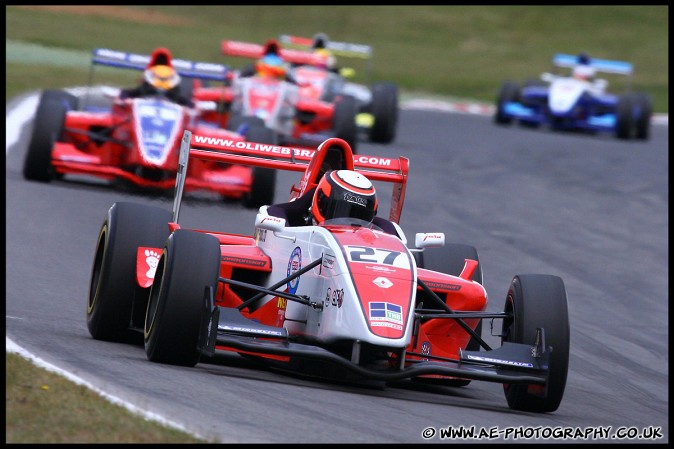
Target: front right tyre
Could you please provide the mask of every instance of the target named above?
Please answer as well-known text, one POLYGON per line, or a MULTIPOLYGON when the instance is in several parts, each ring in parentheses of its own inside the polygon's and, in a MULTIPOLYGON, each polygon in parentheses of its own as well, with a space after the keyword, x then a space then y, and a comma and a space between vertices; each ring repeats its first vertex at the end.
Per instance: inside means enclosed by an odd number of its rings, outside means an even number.
POLYGON ((520 94, 519 86, 515 83, 511 82, 505 82, 502 86, 497 97, 495 113, 494 117, 495 123, 502 125, 508 125, 512 123, 513 118, 505 112, 505 108, 508 103, 518 101, 520 94))
POLYGON ((49 182, 53 176, 53 172, 51 156, 54 143, 62 139, 66 114, 68 110, 74 109, 77 103, 77 97, 67 92, 58 90, 46 90, 42 92, 34 120, 31 138, 28 145, 23 168, 23 175, 25 179, 34 181, 49 182))
POLYGON ((201 327, 205 291, 209 286, 215 293, 217 289, 221 255, 219 241, 212 235, 197 231, 177 229, 168 239, 158 264, 154 282, 151 288, 144 328, 144 345, 147 357, 150 361, 182 366, 194 366, 199 361, 200 355, 198 344, 201 327))

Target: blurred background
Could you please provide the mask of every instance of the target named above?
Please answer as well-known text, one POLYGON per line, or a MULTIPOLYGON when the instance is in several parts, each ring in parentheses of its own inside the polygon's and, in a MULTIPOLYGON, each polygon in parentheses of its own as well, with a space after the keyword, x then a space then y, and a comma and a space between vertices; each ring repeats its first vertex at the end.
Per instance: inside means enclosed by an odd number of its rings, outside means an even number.
MULTIPOLYGON (((623 60, 634 64, 633 88, 649 93, 656 113, 668 112, 668 6, 391 6, 275 6, 270 5, 234 6, 6 6, 6 92, 8 99, 25 90, 83 85, 88 79, 92 49, 98 47, 138 53, 149 53, 157 46, 167 46, 177 58, 231 64, 235 69, 249 61, 239 58, 225 58, 220 51, 220 42, 225 39, 262 43, 281 34, 311 37, 315 33, 324 32, 333 40, 370 45, 374 50, 370 76, 372 80, 396 82, 405 96, 426 97, 437 96, 493 103, 502 83, 508 80, 519 82, 537 78, 542 72, 551 70, 553 53, 586 53, 597 58, 623 60)), ((362 61, 340 61, 340 65, 354 65, 357 81, 366 81, 367 70, 362 61)), ((108 80, 97 75, 96 82, 133 83, 111 70, 108 80)), ((610 80, 609 91, 619 93, 623 87, 622 79, 610 80)))

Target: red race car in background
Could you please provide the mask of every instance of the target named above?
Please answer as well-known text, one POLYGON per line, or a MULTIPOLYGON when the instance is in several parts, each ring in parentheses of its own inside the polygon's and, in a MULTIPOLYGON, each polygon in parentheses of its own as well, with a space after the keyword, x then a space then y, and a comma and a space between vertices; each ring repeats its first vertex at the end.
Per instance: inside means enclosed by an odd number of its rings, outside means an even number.
MULTIPOLYGON (((245 135, 213 126, 201 120, 197 109, 190 104, 179 104, 162 94, 126 98, 114 89, 93 89, 90 82, 85 94, 79 97, 66 90, 44 90, 41 95, 23 168, 24 177, 29 180, 46 182, 69 175, 85 175, 146 191, 171 191, 175 186, 181 139, 185 130, 231 142, 242 142, 248 139, 271 143, 274 137, 264 126, 248 127, 245 135)), ((191 165, 185 188, 187 192, 210 192, 230 200, 242 200, 245 206, 255 208, 273 201, 276 172, 266 168, 198 161, 191 165)), ((150 56, 103 49, 93 50, 92 69, 96 65, 138 70, 147 70, 160 60, 165 65, 173 67, 180 77, 180 88, 189 98, 193 79, 225 81, 229 71, 225 65, 173 59, 167 49, 159 48, 150 56)))
POLYGON ((347 95, 355 98, 358 106, 357 123, 360 134, 366 137, 371 142, 387 144, 393 142, 396 135, 399 112, 399 94, 397 85, 387 81, 372 81, 372 66, 373 48, 368 45, 330 40, 324 33, 318 33, 312 38, 289 35, 280 35, 279 42, 291 48, 305 50, 313 49, 314 55, 321 54, 334 60, 326 67, 325 61, 312 61, 299 65, 292 71, 295 78, 302 82, 310 82, 314 90, 314 97, 329 101, 339 95, 347 95), (342 66, 338 63, 347 59, 351 61, 361 61, 365 64, 359 64, 365 73, 363 83, 354 82, 357 71, 352 67, 342 66))
MULTIPOLYGON (((328 100, 316 94, 316 85, 324 83, 325 71, 321 71, 309 80, 306 76, 297 83, 254 75, 245 77, 236 72, 232 78, 230 86, 198 86, 194 88, 193 99, 199 106, 203 119, 231 130, 238 130, 243 123, 246 127, 249 123, 262 123, 275 132, 277 144, 314 148, 328 137, 338 137, 348 142, 355 151, 357 146, 359 130, 357 125, 358 103, 356 98, 350 95, 336 95, 328 100)), ((258 59, 265 55, 265 49, 273 40, 264 45, 227 40, 222 42, 222 51, 224 55, 258 59)), ((299 65, 316 66, 325 63, 325 58, 305 51, 280 48, 279 55, 289 65, 299 65)))

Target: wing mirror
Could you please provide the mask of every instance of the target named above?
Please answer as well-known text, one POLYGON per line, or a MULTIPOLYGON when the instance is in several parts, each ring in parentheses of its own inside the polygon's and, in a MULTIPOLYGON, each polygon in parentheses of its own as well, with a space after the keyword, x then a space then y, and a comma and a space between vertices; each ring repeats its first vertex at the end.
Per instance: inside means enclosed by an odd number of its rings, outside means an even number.
POLYGON ((282 218, 273 216, 263 213, 258 213, 256 217, 255 223, 255 227, 268 230, 275 232, 282 231, 284 230, 286 224, 286 220, 282 218))
POLYGON ((445 246, 445 234, 440 232, 436 232, 434 233, 416 233, 415 240, 415 245, 417 248, 440 247, 445 246))

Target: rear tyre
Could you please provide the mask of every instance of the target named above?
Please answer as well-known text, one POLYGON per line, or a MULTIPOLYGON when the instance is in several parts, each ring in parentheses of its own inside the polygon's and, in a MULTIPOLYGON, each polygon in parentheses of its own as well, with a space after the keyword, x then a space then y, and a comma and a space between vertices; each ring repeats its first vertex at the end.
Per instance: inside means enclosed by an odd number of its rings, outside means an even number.
POLYGON ((502 341, 532 345, 535 340, 536 328, 544 328, 545 346, 552 346, 549 363, 549 381, 546 389, 542 387, 516 384, 503 384, 504 392, 510 409, 535 412, 552 412, 558 408, 563 396, 567 379, 570 338, 566 289, 562 279, 552 275, 529 274, 515 276, 509 288, 504 309, 506 313, 512 314, 512 318, 503 320, 502 341))
POLYGON ((505 112, 505 104, 518 101, 519 97, 519 89, 518 85, 512 82, 505 82, 502 86, 498 95, 496 105, 496 109, 494 119, 497 124, 504 125, 508 125, 512 123, 513 118, 505 112))
MULTIPOLYGON (((471 279, 483 286, 483 275, 476 247, 463 244, 451 243, 439 248, 427 248, 422 252, 413 252, 419 267, 435 271, 447 273, 458 277, 462 271, 465 264, 465 259, 469 259, 478 261, 478 265, 471 279)), ((470 338, 465 350, 473 351, 477 351, 481 348, 479 341, 474 338, 470 338)), ((469 385, 471 380, 451 380, 446 382, 447 385, 459 387, 469 385)), ((481 336, 482 334, 482 320, 480 320, 475 328, 476 333, 481 336)))
POLYGON ((348 95, 343 95, 335 104, 333 121, 334 129, 334 136, 345 140, 351 147, 353 153, 356 154, 357 150, 358 129, 356 121, 356 116, 358 112, 358 107, 356 98, 348 95))
MULTIPOLYGON (((258 167, 253 167, 253 180, 250 192, 244 198, 243 203, 245 207, 256 209, 263 205, 273 204, 274 200, 277 170, 268 168, 258 167)), ((248 130, 247 139, 248 141, 271 144, 275 144, 275 139, 273 131, 263 126, 253 126, 248 130)))
POLYGON ((150 288, 140 288, 136 281, 136 268, 137 250, 139 246, 161 248, 169 234, 168 222, 172 221, 172 213, 163 209, 131 203, 117 202, 109 210, 99 233, 90 280, 90 287, 86 313, 88 329, 92 337, 98 340, 115 341, 123 341, 131 324, 132 308, 145 306, 150 288))
POLYGON ((195 366, 201 356, 198 347, 199 335, 203 310, 203 301, 205 289, 211 287, 213 292, 217 291, 220 262, 220 246, 216 237, 202 232, 178 229, 168 238, 158 265, 154 283, 151 288, 144 330, 144 345, 147 357, 150 361, 182 366, 195 366))
POLYGON ((23 172, 24 179, 43 182, 49 182, 54 175, 53 173, 51 156, 54 143, 62 139, 63 135, 66 112, 75 108, 78 100, 74 95, 58 90, 44 90, 41 96, 34 120, 33 130, 24 161, 23 172))
POLYGON ((370 140, 373 142, 386 144, 390 143, 395 139, 398 117, 398 89, 396 84, 385 82, 374 84, 372 88, 372 113, 374 117, 374 122, 370 134, 370 140))

